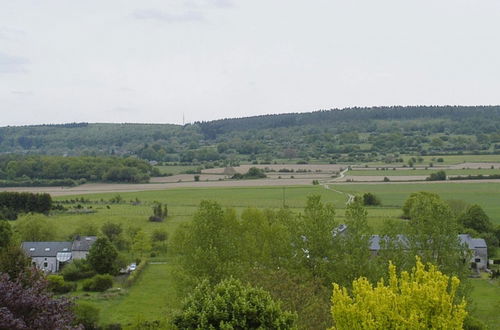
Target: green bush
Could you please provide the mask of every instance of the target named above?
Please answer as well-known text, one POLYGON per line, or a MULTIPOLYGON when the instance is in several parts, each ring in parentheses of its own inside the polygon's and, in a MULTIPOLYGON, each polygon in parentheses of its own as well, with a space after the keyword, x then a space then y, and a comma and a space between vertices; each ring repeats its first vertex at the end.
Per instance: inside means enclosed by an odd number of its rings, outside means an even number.
POLYGON ((99 309, 89 304, 85 303, 79 303, 73 306, 73 310, 75 317, 74 321, 74 325, 80 325, 84 326, 84 329, 89 330, 97 329, 99 327, 97 326, 99 319, 99 309))
POLYGON ((181 312, 174 317, 173 324, 179 329, 295 329, 296 314, 282 310, 279 302, 274 301, 268 291, 243 284, 238 280, 229 278, 212 287, 207 280, 200 283, 184 302, 181 312))
POLYGON ((139 277, 142 272, 148 264, 148 260, 146 259, 145 259, 136 264, 138 264, 138 265, 135 271, 132 272, 128 277, 124 284, 125 287, 130 287, 139 277))
POLYGON ((487 327, 484 322, 481 321, 481 320, 470 315, 469 315, 465 318, 464 322, 463 327, 465 330, 480 330, 487 329, 487 327))
POLYGON ((111 275, 107 274, 99 274, 90 279, 87 279, 83 282, 82 287, 84 291, 97 291, 102 292, 112 287, 113 285, 113 278, 111 275))
POLYGON ((63 277, 64 276, 58 275, 49 275, 47 276, 48 284, 48 289, 53 292, 57 294, 61 294, 76 290, 77 284, 75 283, 66 282, 63 277))
POLYGON ((381 205, 381 201, 380 200, 375 194, 371 193, 365 193, 363 196, 363 204, 366 206, 376 206, 381 205))
POLYGON ((442 181, 446 180, 446 175, 445 171, 442 171, 442 170, 435 173, 431 173, 429 177, 425 179, 428 181, 442 181))
POLYGON ((95 273, 85 259, 76 259, 72 261, 72 262, 65 266, 61 272, 62 275, 66 281, 76 281, 82 279, 89 278, 95 275, 95 273))

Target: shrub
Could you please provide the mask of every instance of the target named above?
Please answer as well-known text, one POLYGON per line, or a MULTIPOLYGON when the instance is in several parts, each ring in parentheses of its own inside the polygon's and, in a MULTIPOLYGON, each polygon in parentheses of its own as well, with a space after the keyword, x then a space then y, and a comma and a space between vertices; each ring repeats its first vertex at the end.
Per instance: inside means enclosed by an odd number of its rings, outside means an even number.
POLYGON ((95 271, 91 267, 89 263, 84 259, 76 259, 72 261, 72 262, 65 266, 61 272, 61 274, 64 278, 64 280, 69 281, 76 281, 82 279, 89 278, 95 275, 95 271))
POLYGON ((385 182, 389 182, 390 180, 388 177, 384 177, 383 181, 385 182))
POLYGON ((363 196, 363 204, 366 206, 376 206, 381 205, 381 201, 380 200, 375 194, 371 193, 365 193, 363 196))
POLYGON ((63 276, 59 275, 49 275, 48 277, 47 275, 48 285, 48 289, 57 294, 61 294, 68 293, 68 292, 76 290, 76 288, 77 284, 75 283, 65 282, 63 276))
POLYGON ((459 301, 455 297, 460 281, 457 277, 451 277, 440 272, 435 265, 429 264, 425 267, 417 257, 417 263, 410 273, 404 271, 398 276, 394 265, 389 264, 389 279, 387 283, 381 280, 374 286, 366 278, 362 277, 353 281, 352 292, 334 283, 332 299, 332 316, 334 321, 335 329, 429 329, 433 328, 446 329, 462 329, 464 320, 467 316, 465 300, 459 301))
POLYGON ((132 272, 128 277, 124 284, 125 287, 130 287, 139 277, 142 272, 145 268, 149 262, 145 259, 139 263, 135 271, 132 272))
POLYGON ((73 307, 73 311, 75 316, 74 325, 79 325, 79 324, 83 325, 86 330, 90 330, 97 329, 97 325, 99 318, 99 309, 89 304, 85 303, 79 303, 73 307))
POLYGON ((271 295, 266 291, 243 284, 238 280, 230 278, 222 281, 218 284, 212 287, 207 280, 200 283, 186 300, 181 312, 173 318, 173 324, 180 329, 234 329, 295 329, 296 315, 282 310, 280 304, 272 299, 271 295))
POLYGON ((435 173, 431 173, 429 177, 425 179, 428 181, 441 181, 446 180, 446 175, 445 171, 439 171, 435 173))
POLYGON ((113 285, 113 278, 111 275, 107 274, 103 274, 101 275, 96 275, 92 278, 91 279, 87 279, 84 281, 82 286, 84 291, 97 291, 102 292, 112 287, 113 285))

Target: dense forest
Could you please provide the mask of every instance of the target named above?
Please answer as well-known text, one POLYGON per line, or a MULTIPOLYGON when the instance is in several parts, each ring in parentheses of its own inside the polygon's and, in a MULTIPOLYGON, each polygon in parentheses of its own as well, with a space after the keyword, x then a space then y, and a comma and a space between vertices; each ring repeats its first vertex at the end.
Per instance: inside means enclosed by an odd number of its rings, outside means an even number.
POLYGON ((156 124, 96 124, 80 123, 0 128, 0 152, 55 155, 85 156, 110 155, 126 156, 134 155, 142 159, 166 162, 199 163, 214 161, 256 161, 267 162, 278 159, 314 159, 330 162, 380 160, 391 162, 400 154, 423 155, 427 154, 500 153, 500 106, 480 106, 474 107, 452 106, 413 106, 409 107, 384 107, 339 109, 318 111, 309 113, 297 113, 217 120, 184 125, 156 124))

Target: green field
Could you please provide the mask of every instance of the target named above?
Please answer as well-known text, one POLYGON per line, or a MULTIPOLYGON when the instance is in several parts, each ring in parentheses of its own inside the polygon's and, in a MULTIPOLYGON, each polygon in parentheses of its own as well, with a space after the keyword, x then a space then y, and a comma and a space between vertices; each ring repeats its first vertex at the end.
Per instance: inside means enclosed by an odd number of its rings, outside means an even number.
MULTIPOLYGON (((420 163, 415 163, 415 165, 421 166, 425 166, 432 163, 436 166, 441 165, 454 165, 464 163, 500 163, 500 154, 488 154, 486 155, 437 155, 427 156, 405 155, 401 155, 402 160, 403 158, 403 163, 394 163, 395 167, 401 164, 407 164, 410 159, 414 157, 418 159, 420 157, 424 160, 420 163), (437 162, 437 158, 443 158, 443 162, 437 162)), ((384 166, 392 166, 392 164, 389 164, 379 161, 375 162, 367 162, 371 166, 377 165, 384 166)))
POLYGON ((481 206, 490 217, 494 223, 500 224, 500 183, 471 183, 447 182, 445 183, 426 183, 392 184, 345 184, 331 185, 332 188, 343 192, 360 195, 365 192, 370 192, 375 194, 380 197, 383 206, 401 207, 410 194, 414 192, 425 191, 433 192, 439 194, 444 200, 463 200, 470 204, 477 204, 481 206))
POLYGON ((473 279, 472 282, 473 289, 471 295, 473 302, 474 315, 488 325, 490 329, 500 329, 500 286, 498 281, 492 281, 485 279, 473 279))
POLYGON ((395 170, 390 169, 388 170, 352 170, 347 172, 346 175, 353 176, 429 176, 431 173, 435 173, 441 170, 445 171, 448 176, 455 176, 480 175, 478 174, 487 175, 491 175, 493 174, 500 175, 500 169, 448 169, 431 168, 427 169, 414 169, 403 170, 399 169, 395 170))
POLYGON ((150 321, 155 320, 164 320, 178 309, 182 300, 177 297, 172 274, 172 265, 166 264, 149 264, 144 270, 137 282, 129 289, 120 289, 121 293, 111 297, 105 293, 92 294, 88 296, 80 296, 79 300, 87 302, 100 309, 100 323, 104 325, 115 323, 120 323, 124 326, 132 324, 140 320, 146 320, 150 321))

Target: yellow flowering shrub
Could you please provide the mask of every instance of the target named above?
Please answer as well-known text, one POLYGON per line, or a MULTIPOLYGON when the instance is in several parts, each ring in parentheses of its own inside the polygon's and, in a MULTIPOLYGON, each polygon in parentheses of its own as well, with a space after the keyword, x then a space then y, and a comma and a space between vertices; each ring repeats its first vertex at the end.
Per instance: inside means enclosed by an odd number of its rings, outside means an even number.
POLYGON ((462 329, 464 320, 467 315, 465 299, 458 304, 454 302, 456 292, 460 282, 458 278, 448 276, 442 273, 433 264, 428 264, 427 269, 417 256, 417 263, 410 273, 403 271, 398 279, 396 268, 391 262, 389 266, 389 281, 387 285, 382 278, 375 287, 364 277, 354 280, 352 292, 334 283, 331 311, 334 323, 333 329, 347 329, 351 330, 362 329, 462 329))

